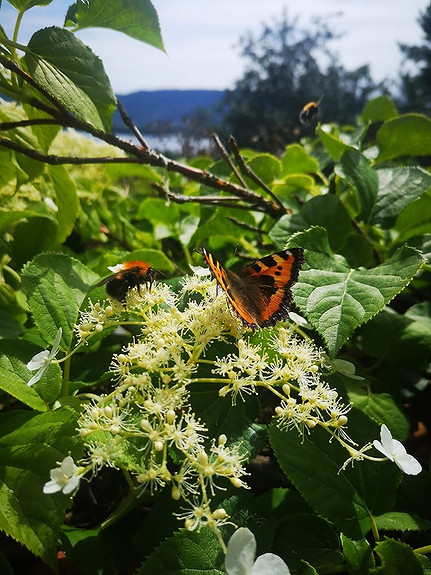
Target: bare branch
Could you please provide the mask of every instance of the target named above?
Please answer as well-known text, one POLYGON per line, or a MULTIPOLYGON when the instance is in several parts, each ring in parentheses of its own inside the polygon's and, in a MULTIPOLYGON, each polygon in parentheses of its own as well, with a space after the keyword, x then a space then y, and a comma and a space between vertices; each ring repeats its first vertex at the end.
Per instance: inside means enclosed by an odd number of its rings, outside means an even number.
POLYGON ((225 161, 226 161, 231 168, 240 183, 243 187, 247 187, 245 180, 243 178, 232 161, 225 147, 221 141, 217 134, 213 133, 212 136, 225 161))
POLYGON ((236 160, 243 174, 251 179, 262 189, 268 194, 284 213, 286 213, 289 211, 283 205, 278 198, 259 176, 245 163, 244 159, 241 154, 237 143, 234 137, 231 135, 229 138, 229 143, 232 149, 236 160))
MULTIPOLYGON (((51 165, 72 164, 76 165, 85 164, 106 164, 123 163, 146 164, 180 174, 190 180, 226 193, 232 194, 233 198, 220 197, 217 201, 218 205, 226 205, 240 209, 254 210, 263 212, 277 219, 287 211, 262 181, 259 185, 271 195, 272 201, 247 188, 243 179, 229 160, 229 164, 238 178, 242 185, 236 184, 220 178, 210 172, 203 170, 172 160, 148 147, 142 135, 124 110, 120 104, 119 109, 124 121, 134 133, 141 145, 138 146, 115 135, 96 128, 88 123, 72 115, 64 106, 37 84, 35 80, 15 63, 0 53, 0 63, 13 72, 17 74, 26 82, 38 90, 40 94, 55 106, 55 109, 33 97, 26 99, 33 105, 51 115, 53 119, 44 123, 58 123, 63 126, 71 127, 90 134, 96 138, 120 149, 130 156, 121 158, 108 157, 98 158, 80 158, 45 154, 37 150, 27 148, 11 140, 4 138, 0 138, 0 145, 13 150, 34 159, 51 165)), ((204 195, 198 199, 194 196, 177 196, 170 191, 170 196, 174 201, 215 203, 216 199, 204 195)), ((242 160, 241 171, 245 164, 237 149, 236 158, 242 160)), ((220 149, 224 148, 220 141, 220 149)))
POLYGON ((148 145, 140 131, 127 113, 121 102, 117 98, 117 107, 124 123, 132 132, 145 150, 149 150, 150 146, 148 145))
POLYGON ((55 125, 60 126, 62 125, 59 120, 47 118, 45 119, 42 118, 38 119, 24 120, 12 122, 0 122, 0 130, 6 131, 12 129, 25 127, 39 125, 55 125))

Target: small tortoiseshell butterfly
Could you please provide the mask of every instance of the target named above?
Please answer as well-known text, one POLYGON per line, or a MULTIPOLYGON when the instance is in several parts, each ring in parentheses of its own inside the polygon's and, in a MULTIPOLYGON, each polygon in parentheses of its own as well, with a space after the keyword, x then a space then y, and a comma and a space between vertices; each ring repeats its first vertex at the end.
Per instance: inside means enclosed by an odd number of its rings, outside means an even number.
POLYGON ((228 301, 246 325, 253 329, 260 327, 274 326, 279 320, 287 317, 292 298, 291 288, 298 279, 299 271, 304 261, 303 248, 293 248, 269 255, 247 266, 238 274, 221 266, 205 248, 201 248, 202 254, 218 284, 226 294, 228 301))
POLYGON ((155 270, 148 263, 140 261, 130 261, 108 268, 114 273, 100 281, 96 286, 106 285, 106 290, 108 295, 124 303, 128 291, 136 287, 140 295, 140 285, 145 284, 150 288, 154 280, 155 270))

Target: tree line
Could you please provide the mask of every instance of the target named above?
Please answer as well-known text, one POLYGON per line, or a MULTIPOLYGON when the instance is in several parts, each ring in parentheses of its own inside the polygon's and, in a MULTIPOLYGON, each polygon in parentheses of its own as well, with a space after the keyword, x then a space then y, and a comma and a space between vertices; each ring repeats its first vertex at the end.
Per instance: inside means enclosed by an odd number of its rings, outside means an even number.
POLYGON ((279 21, 264 26, 258 35, 247 34, 240 39, 241 54, 247 63, 244 74, 227 93, 223 101, 222 124, 216 127, 218 132, 227 135, 232 132, 241 147, 251 147, 275 153, 280 152, 287 143, 298 140, 305 134, 313 130, 313 126, 302 126, 298 120, 298 113, 309 100, 322 98, 322 119, 341 124, 352 123, 361 111, 366 101, 375 95, 385 94, 391 97, 402 112, 411 111, 429 113, 431 106, 431 1, 419 16, 418 22, 424 33, 422 44, 414 46, 399 44, 404 59, 397 81, 385 80, 377 83, 372 79, 368 64, 352 70, 346 69, 341 63, 337 54, 331 52, 330 43, 336 36, 325 21, 316 20, 310 29, 300 29, 297 18, 291 18, 285 11, 279 21))

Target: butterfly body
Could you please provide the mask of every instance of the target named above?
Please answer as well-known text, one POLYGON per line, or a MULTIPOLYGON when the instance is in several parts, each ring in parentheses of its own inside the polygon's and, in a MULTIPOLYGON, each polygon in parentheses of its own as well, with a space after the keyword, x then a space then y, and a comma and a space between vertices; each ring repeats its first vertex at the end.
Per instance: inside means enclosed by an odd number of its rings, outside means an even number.
POLYGON ((140 285, 145 284, 150 288, 154 280, 155 270, 148 263, 140 261, 130 261, 111 268, 114 273, 100 281, 96 286, 106 285, 107 294, 117 300, 124 303, 126 297, 129 290, 136 288, 140 295, 140 285))
POLYGON ((304 261, 302 248, 293 248, 269 255, 249 265, 238 274, 228 269, 223 268, 219 262, 215 261, 208 251, 202 248, 202 253, 218 284, 226 294, 228 300, 245 325, 251 328, 274 326, 279 320, 287 317, 292 298, 291 288, 298 278, 299 271, 304 261))

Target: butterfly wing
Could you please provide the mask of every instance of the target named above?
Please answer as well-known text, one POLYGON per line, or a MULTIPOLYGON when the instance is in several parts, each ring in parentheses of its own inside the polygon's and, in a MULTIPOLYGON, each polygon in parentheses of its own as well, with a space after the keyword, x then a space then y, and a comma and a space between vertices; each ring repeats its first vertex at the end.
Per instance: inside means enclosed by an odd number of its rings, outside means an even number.
POLYGON ((229 302, 245 324, 253 328, 257 327, 256 321, 256 313, 253 302, 249 296, 249 290, 246 281, 230 270, 223 268, 219 262, 214 260, 213 256, 205 248, 201 248, 202 254, 219 286, 224 291, 229 302))
POLYGON ((240 274, 236 274, 230 270, 223 268, 220 263, 214 260, 211 254, 202 247, 202 253, 218 284, 226 294, 228 301, 244 322, 251 328, 271 326, 287 315, 292 296, 290 288, 297 281, 299 270, 304 260, 302 248, 294 248, 273 254, 255 262, 246 267, 240 274))
POLYGON ((287 317, 292 298, 291 288, 298 279, 299 272, 304 260, 302 248, 292 248, 288 250, 283 250, 256 261, 245 268, 240 275, 252 287, 258 311, 256 322, 260 327, 272 326, 282 319, 287 317))

